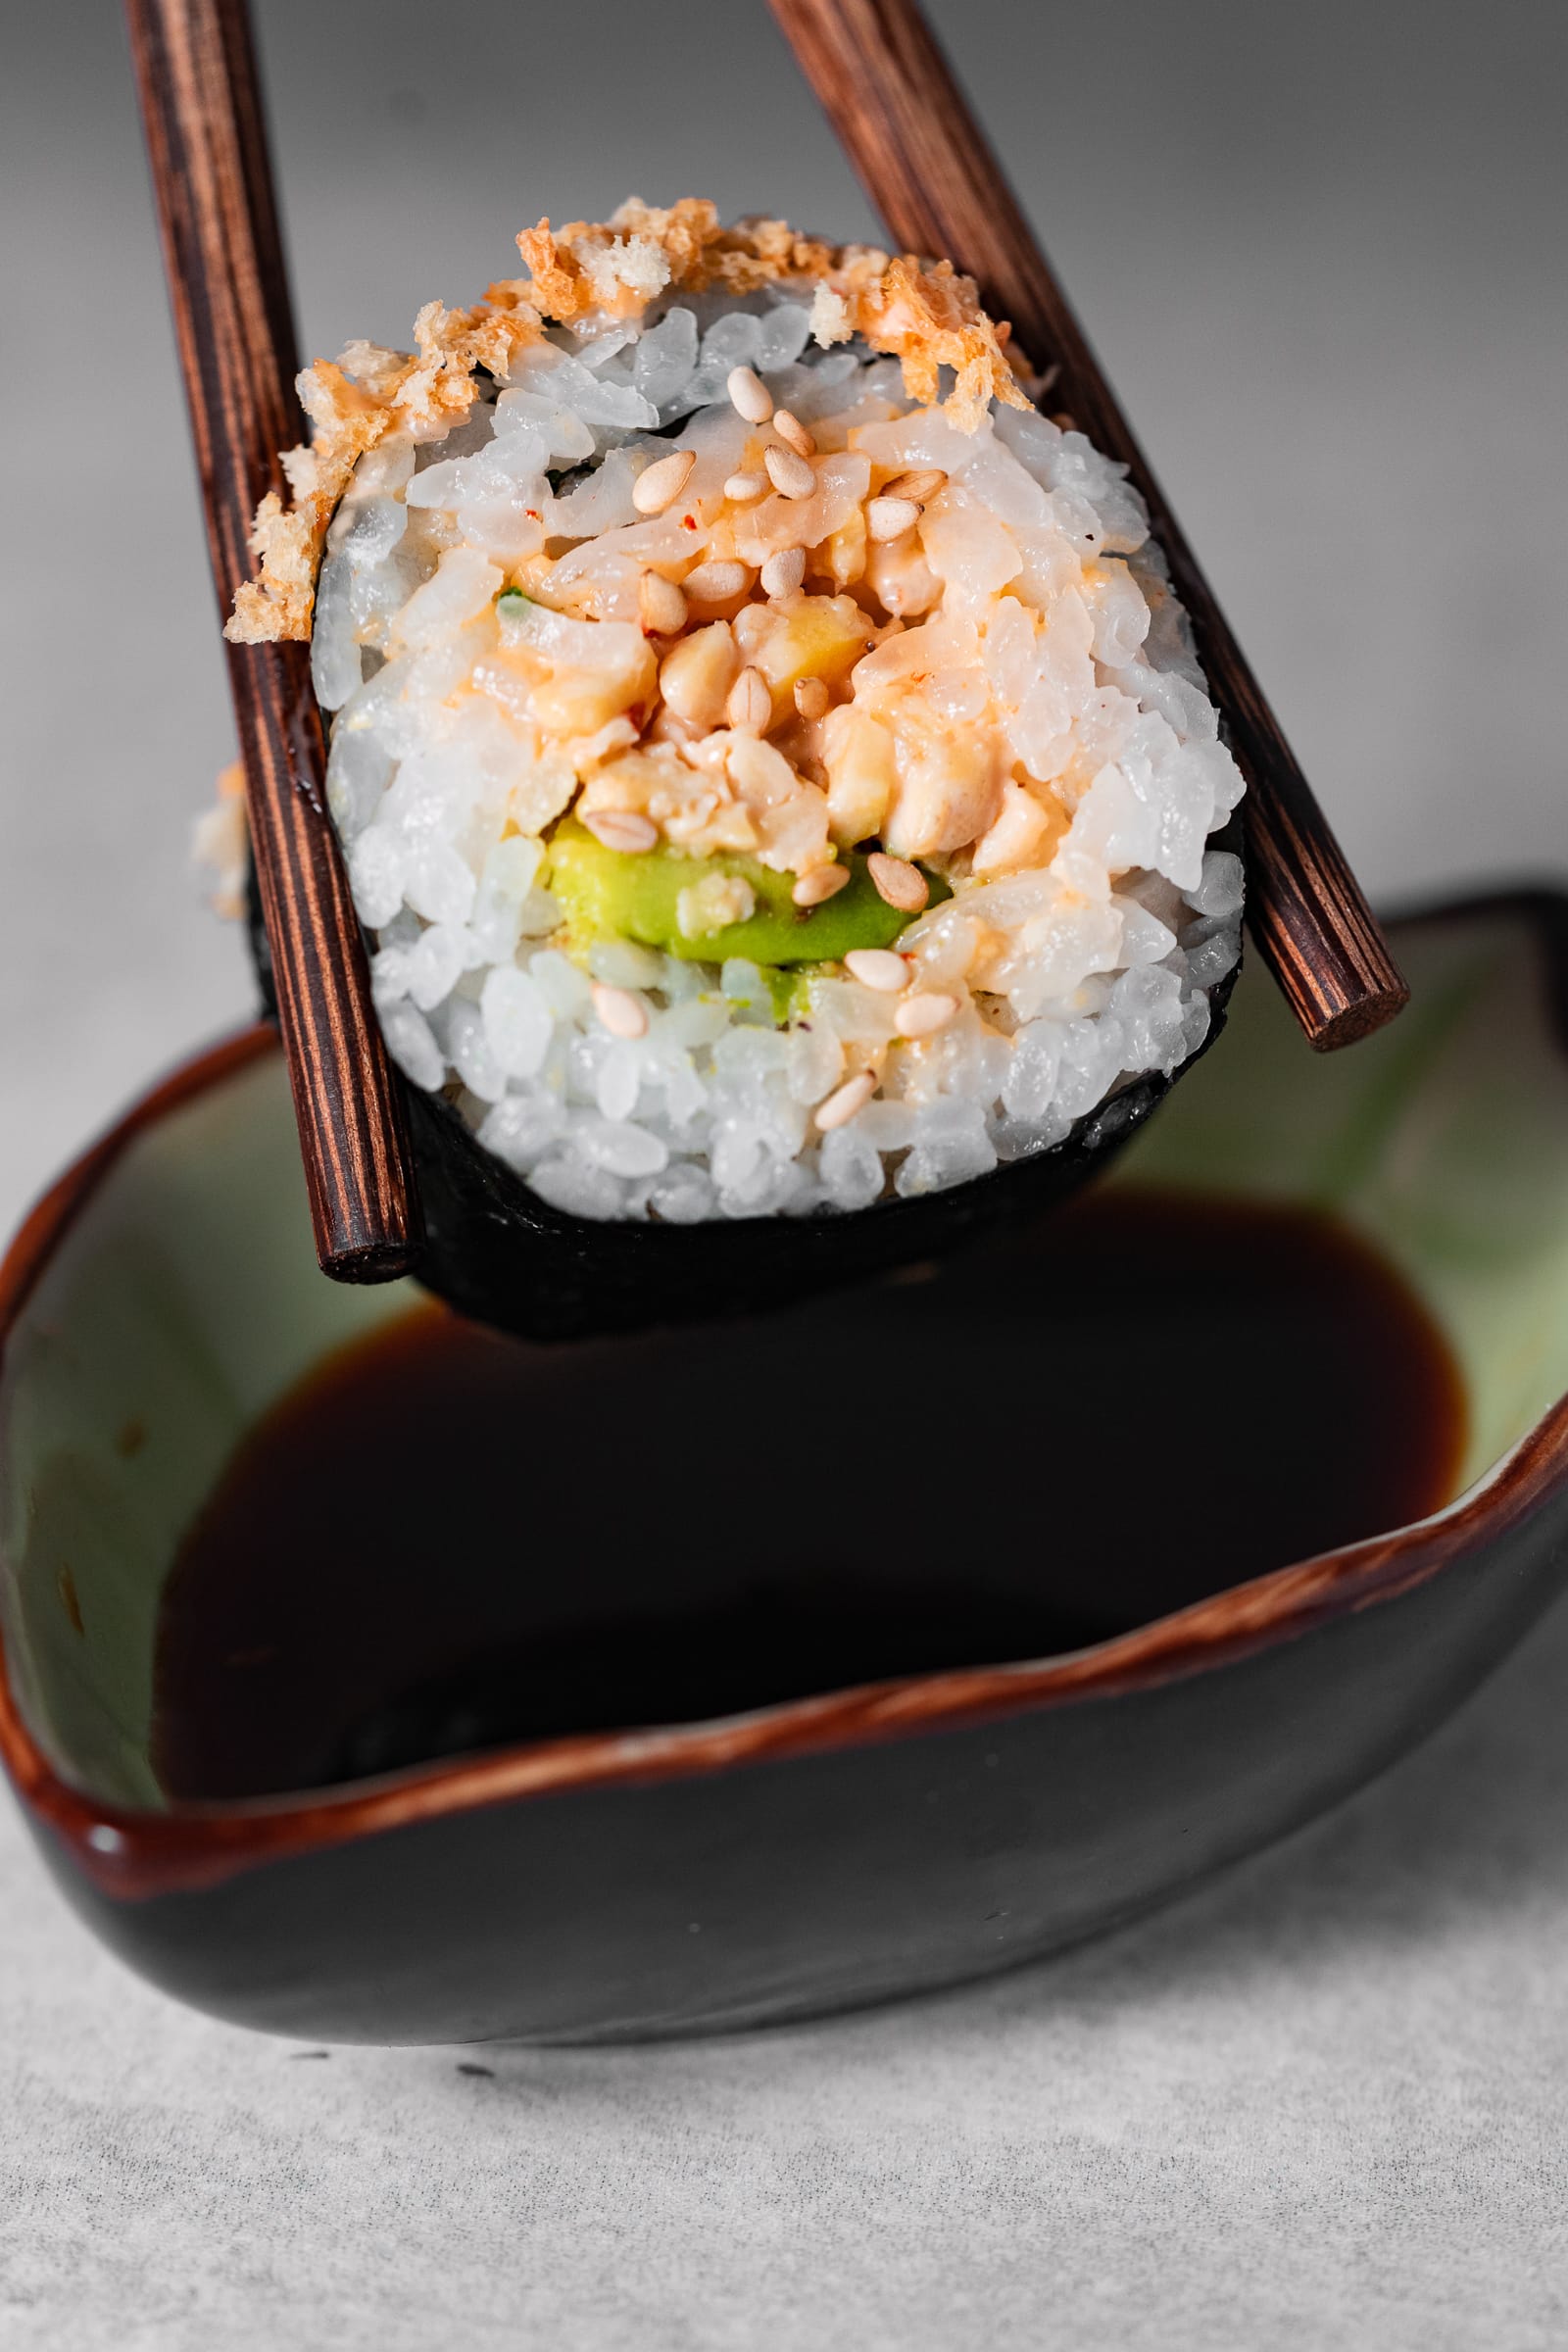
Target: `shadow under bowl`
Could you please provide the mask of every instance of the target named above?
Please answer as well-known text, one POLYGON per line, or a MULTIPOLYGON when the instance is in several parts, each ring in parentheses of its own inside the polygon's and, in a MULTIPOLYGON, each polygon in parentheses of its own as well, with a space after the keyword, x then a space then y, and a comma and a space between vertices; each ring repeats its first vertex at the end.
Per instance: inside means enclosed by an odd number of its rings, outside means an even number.
MULTIPOLYGON (((154 1769, 155 1634, 171 1562, 242 1439, 322 1358, 409 1311, 411 1292, 336 1289, 316 1273, 283 1077, 268 1032, 248 1032, 177 1072, 63 1177, 21 1232, 0 1273, 0 1748, 39 1846, 71 1900, 111 1947, 164 1988, 219 2016, 290 2035, 381 2041, 608 2040, 763 2023, 937 1986, 1059 1948, 1171 1897, 1335 1803, 1437 1725, 1557 1593, 1568 1547, 1568 908, 1542 897, 1474 904, 1399 926, 1396 948, 1415 994, 1397 1027, 1332 1060, 1307 1055, 1264 978, 1242 981, 1226 1040, 1120 1160, 1102 1197, 1153 1186, 1227 1208, 1324 1210, 1396 1271, 1447 1342, 1467 1402, 1456 1499, 1414 1523, 1204 1593, 1204 1515, 1179 1484, 1142 1492, 1137 1454, 1104 1508, 1147 1522, 1147 1547, 1106 1639, 1062 1637, 1046 1654, 953 1660, 705 1719, 584 1730, 333 1785, 236 1798, 172 1799, 154 1769)), ((1040 1453, 1040 1542, 996 1543, 978 1492, 967 1569, 1024 1598, 1048 1582, 1068 1601, 1095 1583, 1095 1559, 1051 1555, 1051 1430, 989 1396, 984 1437, 1040 1453)), ((1154 1367, 1203 1455, 1224 1458, 1228 1394, 1290 1354, 1292 1331, 1262 1328, 1240 1365, 1194 1331, 1184 1355, 1154 1367)), ((746 1545, 661 1524, 647 1557, 599 1595, 607 1630, 672 1591, 744 1581, 746 1545)), ((956 1392, 982 1375, 993 1342, 1022 1346, 1039 1298, 994 1254, 989 1289, 947 1371, 956 1392)), ((835 1351, 888 1331, 885 1286, 835 1302, 835 1351)), ((585 1565, 558 1542, 532 1571, 543 1586, 582 1585, 585 1565)), ((728 1380, 728 1362, 686 1334, 688 1375, 728 1380)), ((915 1483, 966 1475, 958 1461, 904 1464, 915 1483)), ((899 1293, 911 1346, 922 1340, 921 1290, 899 1293)), ((898 1541, 884 1562, 886 1610, 901 1608, 898 1541)), ((552 1468, 519 1451, 519 1491, 552 1468)))

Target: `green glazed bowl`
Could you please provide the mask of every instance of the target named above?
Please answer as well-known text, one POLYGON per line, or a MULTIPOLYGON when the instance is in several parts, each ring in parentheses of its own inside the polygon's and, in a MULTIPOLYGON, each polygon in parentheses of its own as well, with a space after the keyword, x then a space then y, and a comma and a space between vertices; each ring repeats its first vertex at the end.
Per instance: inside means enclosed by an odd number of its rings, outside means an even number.
POLYGON ((177 1542, 244 1431, 325 1353, 410 1306, 409 1291, 337 1289, 316 1272, 284 1077, 269 1031, 252 1030, 201 1056, 149 1096, 64 1176, 23 1227, 0 1275, 0 1750, 49 1869, 98 1935, 143 1975, 211 2013, 281 2034, 378 2041, 607 2040, 760 2023, 933 1987, 1056 1949, 1165 1900, 1332 1805, 1437 1726, 1557 1593, 1568 1556, 1568 905, 1541 896, 1474 904, 1399 925, 1396 948, 1415 993, 1402 1021, 1346 1055, 1309 1056, 1262 975, 1243 980, 1225 1039, 1130 1148, 1107 1181, 1332 1209, 1399 1270, 1446 1337, 1466 1387, 1469 1431, 1457 1500, 1422 1521, 1259 1578, 1070 1654, 881 1682, 726 1719, 521 1744, 318 1791, 228 1803, 170 1803, 149 1766, 155 1609, 177 1542))

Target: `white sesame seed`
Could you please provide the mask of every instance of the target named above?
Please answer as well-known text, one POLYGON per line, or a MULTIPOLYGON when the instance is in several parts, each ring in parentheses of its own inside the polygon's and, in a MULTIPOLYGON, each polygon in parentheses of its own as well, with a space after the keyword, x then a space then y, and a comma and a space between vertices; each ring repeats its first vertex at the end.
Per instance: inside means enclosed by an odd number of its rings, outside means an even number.
POLYGON ((958 1011, 957 1000, 944 993, 932 992, 911 995, 903 1002, 895 1015, 895 1026, 900 1034, 910 1039, 922 1038, 935 1034, 949 1025, 958 1011))
POLYGON ((792 689, 795 706, 801 716, 808 720, 814 720, 823 716, 828 709, 830 698, 829 689, 822 679, 814 676, 799 678, 792 689))
POLYGON ((769 478, 778 492, 787 498, 800 499, 811 495, 816 486, 816 476, 810 465, 802 457, 788 448, 772 445, 764 453, 763 463, 769 478))
POLYGON ((773 414, 773 398, 758 373, 748 366, 738 366, 730 371, 726 380, 729 399, 736 410, 748 422, 764 423, 773 414))
POLYGON ((909 470, 892 479, 883 486, 881 496, 907 500, 921 506, 936 495, 945 485, 948 479, 946 471, 940 468, 929 467, 909 470))
POLYGON ((797 906, 808 907, 823 904, 847 886, 852 877, 849 867, 837 863, 825 862, 800 875, 792 889, 792 901, 797 906))
POLYGON ((876 1076, 870 1072, 861 1072, 841 1085, 816 1106, 814 1114, 815 1124, 821 1132, 828 1132, 847 1123, 870 1100, 876 1089, 876 1076))
POLYGON ((906 987, 910 969, 906 958, 892 950, 852 950, 844 957, 846 968, 854 979, 879 993, 899 994, 906 987))
POLYGON ((885 543, 898 539, 913 527, 920 517, 920 509, 914 502, 902 498, 880 496, 869 500, 865 510, 867 533, 874 542, 885 543))
POLYGON ((646 634, 676 635, 684 625, 687 617, 687 603, 684 593, 677 584, 655 572, 646 571, 639 580, 639 615, 646 634))
POLYGON ((886 903, 903 911, 917 912, 927 905, 929 890, 925 879, 913 864, 881 852, 871 853, 867 860, 869 875, 878 893, 886 903))
POLYGON ((748 665, 742 669, 730 689, 725 706, 725 714, 731 727, 760 735, 765 731, 771 717, 772 698, 767 682, 757 668, 748 665))
POLYGON ((630 991, 603 983, 594 983, 591 993, 595 1010, 602 1025, 615 1037, 630 1040, 641 1038, 649 1029, 649 1011, 642 999, 630 991))
POLYGON ((717 559, 699 564, 686 577, 682 585, 688 599, 707 604, 724 604, 743 594, 751 582, 750 569, 740 561, 717 559))
POLYGON ((809 458, 816 453, 816 442, 808 429, 788 409, 777 409, 771 419, 773 428, 785 442, 803 458, 809 458))
POLYGON ((794 547, 779 551, 765 561, 760 571, 760 583, 765 594, 770 597, 782 597, 792 593, 801 586, 805 576, 806 557, 804 548, 794 547))
POLYGON ((583 825, 607 848, 625 854, 641 854, 654 848, 659 838, 658 828, 650 818, 637 811, 605 808, 584 813, 581 818, 583 825))
POLYGON ((741 470, 726 478, 723 486, 725 498, 737 503, 749 503, 762 496, 769 486, 765 473, 761 471, 741 470))
POLYGON ((696 453, 688 450, 678 450, 645 468, 633 485, 632 500, 638 513, 651 515, 662 512, 679 497, 696 464, 696 453))

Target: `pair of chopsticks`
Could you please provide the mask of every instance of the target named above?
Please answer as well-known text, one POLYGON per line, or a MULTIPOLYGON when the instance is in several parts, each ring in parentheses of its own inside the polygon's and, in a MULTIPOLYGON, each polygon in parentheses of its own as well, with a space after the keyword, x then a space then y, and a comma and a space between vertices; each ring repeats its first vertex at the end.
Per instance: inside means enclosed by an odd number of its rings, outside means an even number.
MULTIPOLYGON (((1311 1045, 1329 1050, 1365 1036, 1396 1013, 1408 995, 1379 927, 1145 460, 992 151, 913 0, 768 0, 877 211, 900 248, 951 259, 977 279, 993 315, 1007 318, 1034 364, 1055 369, 1052 397, 1103 451, 1126 464, 1149 508, 1244 777, 1251 934, 1311 1045)), ((282 486, 276 453, 300 437, 294 330, 245 0, 125 0, 179 349, 201 476, 215 587, 224 617, 250 566, 247 535, 261 496, 282 486)), ((390 1069, 371 1002, 367 959, 335 837, 323 809, 324 743, 303 645, 227 648, 253 845, 320 1264, 338 1279, 378 1282, 405 1272, 417 1258, 423 1231, 399 1085, 390 1069)))

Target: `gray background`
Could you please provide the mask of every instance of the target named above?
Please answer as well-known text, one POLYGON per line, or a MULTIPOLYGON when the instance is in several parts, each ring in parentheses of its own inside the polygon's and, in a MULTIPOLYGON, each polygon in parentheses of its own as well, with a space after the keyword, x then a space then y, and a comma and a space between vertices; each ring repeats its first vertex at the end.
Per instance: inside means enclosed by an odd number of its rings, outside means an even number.
MULTIPOLYGON (((1339 1817, 1159 1923, 993 1987, 845 2025, 648 2055, 501 2058, 488 2082, 437 2054, 343 2053, 311 2062, 170 2008, 100 1957, 48 1894, 9 1812, 0 1833, 0 2348, 141 2345, 960 2346, 1545 2345, 1563 2340, 1568 1880, 1559 1621, 1431 1748, 1339 1817)), ((1078 10, 972 0, 933 11, 1358 869, 1385 899, 1568 866, 1563 769, 1563 11, 1539 0, 1472 8, 1207 0, 1078 10)), ((249 1009, 239 944, 202 911, 184 875, 186 831, 232 743, 121 28, 109 0, 13 10, 0 73, 5 715, 0 783, 0 1211, 9 1225, 52 1168, 150 1072, 249 1009)), ((465 300, 513 267, 515 227, 695 191, 849 236, 874 225, 758 1, 546 11, 514 0, 258 0, 307 351, 331 353, 353 332, 400 342, 425 297, 465 300)))

